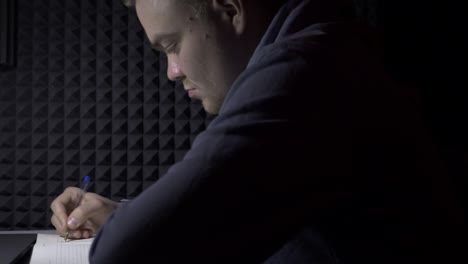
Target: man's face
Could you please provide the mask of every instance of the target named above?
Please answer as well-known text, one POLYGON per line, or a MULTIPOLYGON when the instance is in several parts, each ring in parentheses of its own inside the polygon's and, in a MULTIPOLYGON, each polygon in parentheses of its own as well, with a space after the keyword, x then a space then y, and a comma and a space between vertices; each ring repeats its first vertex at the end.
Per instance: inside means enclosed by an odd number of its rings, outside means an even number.
POLYGON ((195 6, 188 4, 183 0, 136 0, 136 7, 137 15, 147 35, 150 42, 154 48, 166 53, 168 60, 167 76, 171 80, 181 80, 191 99, 192 98, 201 100, 205 110, 210 113, 217 114, 229 88, 245 66, 246 62, 238 59, 239 53, 240 42, 230 24, 210 8, 209 1, 205 12, 199 15, 195 6))

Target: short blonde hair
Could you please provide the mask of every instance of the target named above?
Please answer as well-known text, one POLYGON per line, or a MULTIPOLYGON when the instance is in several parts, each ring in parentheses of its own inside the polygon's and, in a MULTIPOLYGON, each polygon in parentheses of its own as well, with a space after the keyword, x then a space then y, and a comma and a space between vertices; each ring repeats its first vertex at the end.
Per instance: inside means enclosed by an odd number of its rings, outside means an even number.
MULTIPOLYGON (((196 17, 198 17, 202 15, 206 10, 207 2, 206 0, 180 0, 178 1, 183 1, 183 3, 191 5, 190 6, 194 12, 196 17)), ((135 1, 137 0, 120 0, 122 4, 129 8, 135 6, 135 1)))

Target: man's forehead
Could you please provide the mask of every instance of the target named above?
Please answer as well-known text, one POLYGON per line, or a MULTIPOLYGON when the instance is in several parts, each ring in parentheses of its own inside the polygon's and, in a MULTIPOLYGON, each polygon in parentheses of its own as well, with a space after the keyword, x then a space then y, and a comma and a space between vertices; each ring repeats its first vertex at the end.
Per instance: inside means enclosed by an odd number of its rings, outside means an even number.
POLYGON ((182 0, 136 0, 136 9, 138 17, 144 28, 150 42, 154 45, 158 44, 163 39, 174 35, 185 27, 186 20, 180 18, 185 15, 185 8, 181 8, 177 2, 182 0))
POLYGON ((136 0, 136 5, 137 7, 140 6, 143 8, 153 8, 153 12, 158 10, 162 12, 168 8, 170 4, 175 4, 173 3, 179 1, 177 0, 136 0))

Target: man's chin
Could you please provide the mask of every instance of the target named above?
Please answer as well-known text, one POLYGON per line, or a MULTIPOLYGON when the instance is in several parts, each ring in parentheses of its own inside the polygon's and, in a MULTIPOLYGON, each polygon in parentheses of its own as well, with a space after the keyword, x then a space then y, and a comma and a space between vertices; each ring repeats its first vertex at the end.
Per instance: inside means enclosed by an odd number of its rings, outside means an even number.
POLYGON ((216 104, 213 104, 209 102, 205 101, 207 100, 202 100, 202 105, 205 111, 210 114, 215 115, 219 113, 220 108, 221 107, 216 104))

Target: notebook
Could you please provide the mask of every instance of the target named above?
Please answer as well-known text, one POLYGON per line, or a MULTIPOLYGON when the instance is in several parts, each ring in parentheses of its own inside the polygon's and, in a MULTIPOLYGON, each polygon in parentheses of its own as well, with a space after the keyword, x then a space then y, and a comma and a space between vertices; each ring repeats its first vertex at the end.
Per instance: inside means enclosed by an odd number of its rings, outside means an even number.
POLYGON ((43 234, 39 233, 30 258, 30 264, 67 264, 71 263, 78 264, 89 264, 89 252, 94 238, 71 240, 65 241, 64 238, 56 234, 43 234))
POLYGON ((0 234, 0 264, 17 264, 28 263, 32 250, 37 238, 37 234, 0 234))

